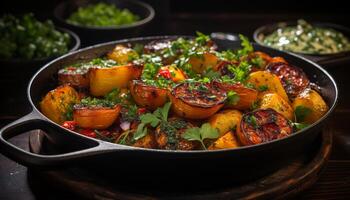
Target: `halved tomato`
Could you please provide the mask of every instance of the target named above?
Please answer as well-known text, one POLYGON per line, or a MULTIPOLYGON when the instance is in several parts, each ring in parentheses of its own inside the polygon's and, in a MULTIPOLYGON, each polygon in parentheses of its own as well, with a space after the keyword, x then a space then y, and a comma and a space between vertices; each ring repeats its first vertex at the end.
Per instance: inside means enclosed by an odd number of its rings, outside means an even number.
POLYGON ((79 67, 81 68, 75 67, 68 67, 58 71, 58 80, 60 85, 68 84, 69 85, 75 88, 81 89, 83 88, 87 88, 89 87, 89 83, 88 70, 87 68, 79 67))
POLYGON ((284 88, 289 98, 294 98, 308 87, 310 82, 303 70, 297 67, 281 62, 274 62, 276 63, 271 63, 267 66, 267 70, 271 72, 272 73, 277 75, 281 81, 284 88))
POLYGON ((136 104, 142 107, 146 107, 147 109, 154 110, 159 107, 161 107, 166 103, 167 99, 167 89, 163 89, 155 86, 145 84, 143 81, 139 80, 134 80, 130 82, 129 86, 130 92, 136 104))
POLYGON ((173 88, 169 95, 170 99, 172 103, 172 108, 175 113, 179 116, 190 119, 204 119, 209 117, 214 114, 224 106, 224 103, 227 97, 226 92, 220 88, 215 86, 210 83, 207 84, 195 82, 196 83, 184 83, 180 84, 173 88))
POLYGON ((120 105, 117 105, 112 108, 104 107, 84 107, 74 106, 73 114, 73 118, 77 125, 82 128, 95 129, 105 129, 112 125, 114 122, 118 117, 120 113, 121 107, 120 105))
POLYGON ((253 145, 262 143, 281 138, 285 137, 293 133, 293 128, 291 124, 288 119, 287 119, 281 114, 272 109, 259 109, 252 112, 247 113, 243 115, 240 125, 237 128, 237 135, 240 142, 244 145, 253 145))
POLYGON ((243 110, 249 109, 256 100, 258 95, 258 91, 254 89, 250 88, 247 87, 240 83, 233 83, 235 84, 227 83, 223 83, 217 82, 214 84, 216 84, 221 88, 228 93, 230 91, 234 91, 239 97, 239 99, 237 103, 232 105, 228 104, 226 104, 227 107, 236 109, 243 110))

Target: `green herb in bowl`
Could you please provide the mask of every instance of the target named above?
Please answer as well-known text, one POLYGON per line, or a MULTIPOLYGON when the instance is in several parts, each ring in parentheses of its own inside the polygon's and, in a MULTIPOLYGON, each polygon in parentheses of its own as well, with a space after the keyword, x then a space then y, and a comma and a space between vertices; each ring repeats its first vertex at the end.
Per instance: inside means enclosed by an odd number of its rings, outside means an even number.
POLYGON ((311 54, 331 54, 343 52, 350 51, 350 42, 348 38, 338 31, 331 28, 327 28, 315 26, 312 25, 303 20, 298 20, 298 24, 294 26, 281 27, 265 37, 262 41, 265 45, 278 49, 283 50, 290 51, 298 53, 311 54))
POLYGON ((73 13, 68 17, 67 22, 76 25, 86 26, 99 27, 113 27, 132 24, 140 19, 140 17, 134 14, 127 9, 120 9, 115 6, 116 5, 104 3, 97 3, 99 4, 89 5, 88 6, 79 8, 76 12, 73 13))
POLYGON ((32 13, 23 15, 22 17, 16 17, 12 15, 5 15, 0 18, 0 59, 23 59, 27 60, 38 59, 42 59, 61 55, 67 52, 70 41, 70 36, 66 33, 56 30, 53 24, 50 20, 43 22, 37 20, 32 13))

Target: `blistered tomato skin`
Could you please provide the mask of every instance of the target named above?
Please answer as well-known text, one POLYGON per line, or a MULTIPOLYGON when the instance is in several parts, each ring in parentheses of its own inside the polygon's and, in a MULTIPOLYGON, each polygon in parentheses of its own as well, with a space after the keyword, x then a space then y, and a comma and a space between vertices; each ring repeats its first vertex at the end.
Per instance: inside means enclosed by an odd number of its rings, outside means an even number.
POLYGON ((210 117, 223 107, 225 101, 227 97, 225 91, 218 87, 216 87, 212 84, 190 83, 182 83, 173 88, 169 95, 173 110, 178 116, 189 119, 204 119, 210 117))
POLYGON ((275 62, 277 63, 271 63, 267 66, 267 70, 275 74, 279 77, 286 92, 289 98, 294 98, 303 91, 309 86, 310 82, 307 77, 303 70, 297 67, 284 63, 280 62, 275 62))
POLYGON ((282 115, 278 113, 272 109, 259 109, 252 112, 247 113, 243 116, 240 124, 237 129, 237 135, 240 142, 244 145, 253 145, 263 143, 277 139, 285 137, 293 133, 293 128, 291 124, 288 119, 287 119, 282 115))
POLYGON ((58 73, 58 78, 59 84, 64 85, 62 84, 67 84, 73 87, 78 89, 87 88, 89 87, 89 80, 88 73, 88 69, 73 67, 67 67, 67 68, 59 70, 58 73))
POLYGON ((161 107, 166 103, 167 99, 167 90, 165 89, 159 88, 155 86, 150 85, 146 85, 146 84, 139 80, 134 80, 130 82, 129 86, 130 92, 137 105, 141 106, 151 110, 155 110, 156 108, 161 107))

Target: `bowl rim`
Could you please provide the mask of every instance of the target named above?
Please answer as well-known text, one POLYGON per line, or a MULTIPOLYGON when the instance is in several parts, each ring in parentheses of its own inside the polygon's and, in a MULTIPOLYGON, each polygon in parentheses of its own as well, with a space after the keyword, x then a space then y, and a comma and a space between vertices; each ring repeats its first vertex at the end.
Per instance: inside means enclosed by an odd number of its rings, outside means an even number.
MULTIPOLYGON (((256 29, 255 30, 253 34, 253 38, 255 42, 262 46, 272 48, 280 51, 293 53, 306 56, 313 56, 322 57, 337 56, 335 57, 346 55, 350 55, 350 50, 335 53, 317 54, 315 53, 297 52, 285 50, 280 50, 276 48, 267 45, 262 42, 259 38, 260 35, 263 34, 262 32, 267 29, 271 28, 274 30, 281 26, 287 26, 296 25, 298 21, 278 21, 278 22, 266 24, 261 26, 256 29)), ((318 27, 330 28, 335 30, 345 35, 350 35, 350 28, 347 27, 342 25, 326 22, 310 21, 306 21, 309 22, 309 23, 318 27)), ((350 36, 346 38, 350 39, 350 36)))
POLYGON ((35 62, 45 62, 62 56, 74 51, 78 50, 81 44, 81 41, 78 35, 72 31, 68 29, 57 26, 55 26, 55 30, 66 33, 68 34, 71 40, 70 42, 72 43, 72 47, 68 49, 68 51, 61 55, 54 56, 50 56, 45 58, 41 58, 29 59, 19 58, 1 59, 0 57, 0 63, 16 63, 35 62))
MULTIPOLYGON (((279 143, 284 142, 293 138, 297 137, 301 134, 311 130, 322 122, 324 122, 333 112, 338 102, 339 96, 339 92, 337 84, 333 77, 324 69, 316 63, 305 58, 300 55, 294 53, 282 51, 277 49, 274 49, 270 47, 262 46, 264 48, 283 53, 303 61, 312 65, 319 70, 330 79, 334 88, 334 101, 329 105, 329 109, 322 117, 312 124, 305 128, 301 130, 295 132, 283 138, 277 139, 262 143, 254 145, 242 146, 235 148, 212 150, 194 150, 188 151, 178 150, 150 149, 130 146, 107 142, 102 140, 88 137, 75 132, 65 128, 54 122, 48 118, 39 110, 37 105, 34 102, 31 94, 32 86, 34 82, 40 73, 53 64, 72 55, 76 55, 82 52, 105 46, 131 42, 138 42, 146 40, 154 40, 169 39, 181 37, 192 37, 194 36, 178 35, 165 35, 161 36, 155 36, 139 37, 119 40, 102 43, 94 45, 72 52, 66 54, 46 64, 37 71, 31 78, 27 87, 27 98, 34 112, 35 112, 43 119, 47 121, 53 125, 58 127, 66 131, 79 136, 98 143, 99 144, 104 144, 110 147, 111 150, 119 150, 127 148, 127 149, 135 151, 152 152, 162 153, 167 154, 202 154, 200 153, 212 154, 237 151, 243 151, 248 150, 253 148, 258 149, 263 148, 270 145, 279 143)), ((254 47, 261 46, 256 43, 252 43, 254 47)))
MULTIPOLYGON (((122 1, 134 4, 140 7, 142 7, 149 11, 149 15, 144 18, 135 22, 128 24, 116 26, 87 26, 70 23, 65 20, 67 19, 65 19, 58 14, 58 8, 70 3, 70 1, 63 1, 55 7, 54 12, 54 16, 59 22, 64 24, 68 26, 89 30, 123 30, 125 29, 137 27, 148 23, 154 19, 155 15, 155 11, 153 7, 148 4, 147 3, 136 0, 116 0, 118 1, 122 1)), ((90 3, 87 4, 91 4, 91 1, 90 3)))

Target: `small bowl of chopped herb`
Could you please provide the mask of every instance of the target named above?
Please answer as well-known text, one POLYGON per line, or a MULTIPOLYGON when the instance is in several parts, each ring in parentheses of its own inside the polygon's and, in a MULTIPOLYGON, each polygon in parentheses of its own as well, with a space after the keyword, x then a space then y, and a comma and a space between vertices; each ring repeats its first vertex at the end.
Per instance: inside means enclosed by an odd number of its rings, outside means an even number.
POLYGON ((95 0, 87 1, 72 0, 70 1, 65 1, 61 3, 55 8, 54 13, 55 18, 60 25, 76 32, 80 37, 84 46, 120 39, 140 36, 145 34, 145 27, 153 20, 155 13, 153 8, 149 4, 134 0, 105 0, 99 1, 95 0))
POLYGON ((41 21, 36 19, 32 13, 28 13, 21 16, 16 16, 7 14, 0 17, 0 52, 1 76, 2 80, 7 78, 12 81, 12 76, 26 76, 30 77, 36 71, 44 64, 53 59, 67 53, 78 49, 80 45, 80 39, 76 34, 66 29, 55 27, 51 20, 41 21))
POLYGON ((291 52, 299 54, 309 59, 325 66, 335 65, 341 63, 350 61, 349 54, 350 56, 350 29, 339 25, 327 23, 309 23, 304 20, 299 20, 296 22, 281 22, 260 27, 254 33, 254 40, 260 45, 291 52))

